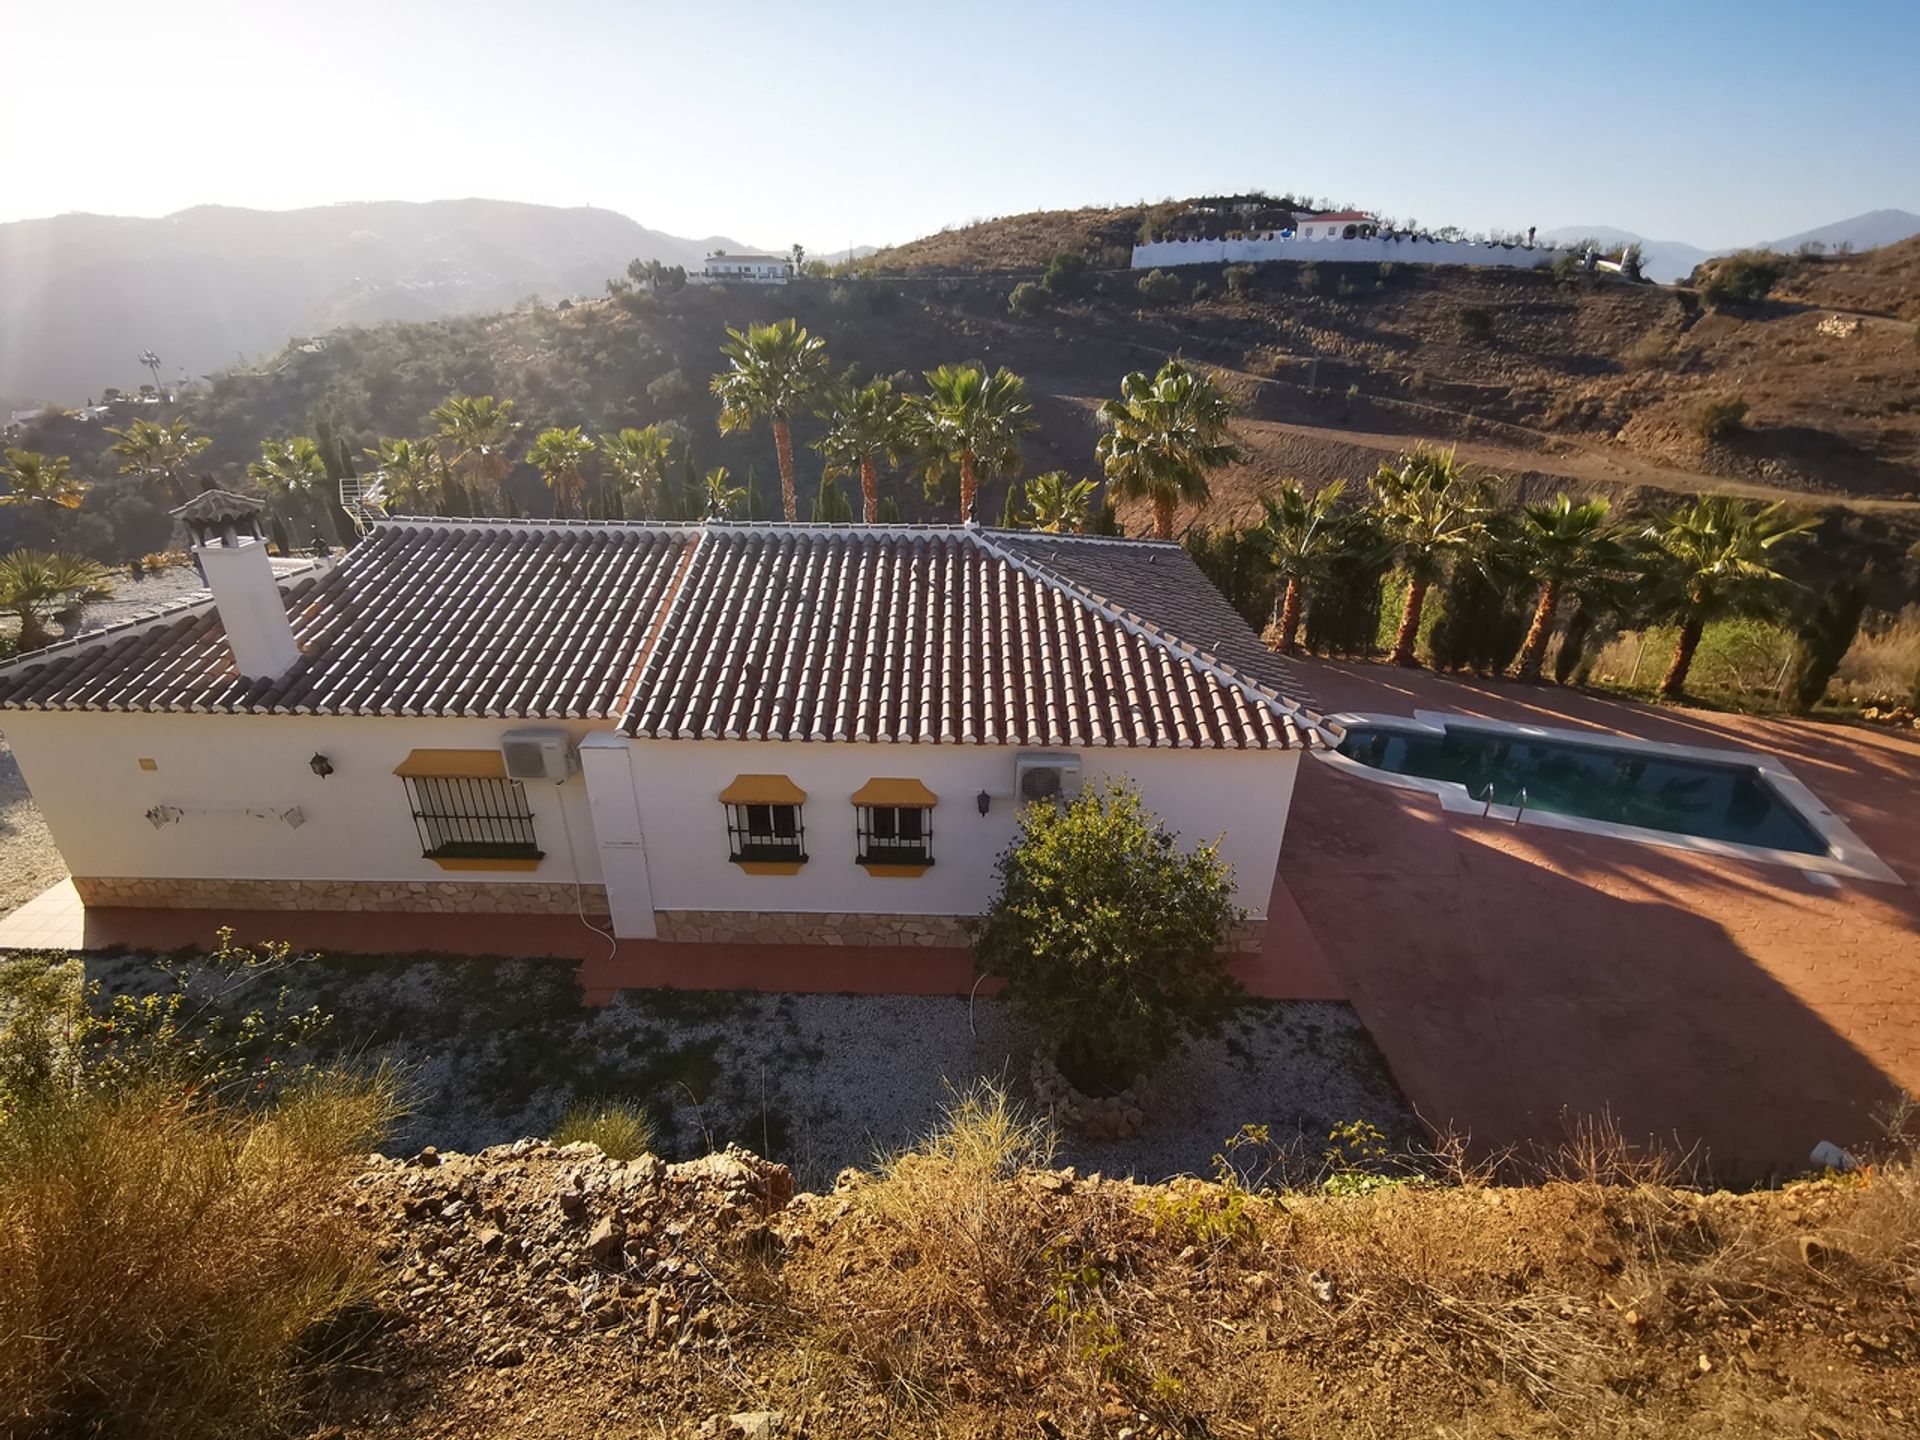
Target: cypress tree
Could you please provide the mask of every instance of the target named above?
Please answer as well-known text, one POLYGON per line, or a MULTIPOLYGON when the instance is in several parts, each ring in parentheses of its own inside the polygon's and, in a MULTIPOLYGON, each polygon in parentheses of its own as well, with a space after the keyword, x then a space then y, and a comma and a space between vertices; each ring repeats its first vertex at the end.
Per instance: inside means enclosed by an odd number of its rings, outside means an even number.
POLYGON ((1855 638, 1866 608, 1870 571, 1836 582, 1827 588, 1801 625, 1797 635, 1789 690, 1797 710, 1810 710, 1824 695, 1830 681, 1855 638))

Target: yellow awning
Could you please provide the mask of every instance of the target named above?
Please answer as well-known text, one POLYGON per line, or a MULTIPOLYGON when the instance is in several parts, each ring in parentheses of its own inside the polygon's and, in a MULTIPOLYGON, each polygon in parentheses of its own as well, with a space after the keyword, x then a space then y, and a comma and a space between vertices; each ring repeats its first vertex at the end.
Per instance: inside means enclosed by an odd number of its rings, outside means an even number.
POLYGON ((414 749, 394 771, 395 775, 408 778, 478 778, 505 779, 506 773, 502 754, 497 750, 414 749))
POLYGON ((739 776, 721 793, 720 800, 727 804, 803 804, 807 794, 784 775, 744 774, 739 776))
POLYGON ((937 797, 919 780, 911 778, 873 778, 852 795, 852 803, 858 806, 887 806, 917 808, 930 808, 937 804, 937 797))

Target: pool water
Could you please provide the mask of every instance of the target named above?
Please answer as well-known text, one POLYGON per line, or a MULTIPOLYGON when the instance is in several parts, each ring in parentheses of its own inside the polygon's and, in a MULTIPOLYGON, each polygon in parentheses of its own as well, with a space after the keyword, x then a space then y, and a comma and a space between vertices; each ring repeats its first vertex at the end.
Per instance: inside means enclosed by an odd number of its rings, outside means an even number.
POLYGON ((1524 789, 1526 808, 1770 849, 1824 855, 1830 847, 1749 765, 1668 758, 1555 739, 1531 739, 1465 726, 1447 726, 1439 735, 1377 726, 1349 727, 1337 750, 1356 762, 1391 773, 1459 783, 1475 801, 1485 799, 1490 785, 1495 805, 1516 806, 1524 789))

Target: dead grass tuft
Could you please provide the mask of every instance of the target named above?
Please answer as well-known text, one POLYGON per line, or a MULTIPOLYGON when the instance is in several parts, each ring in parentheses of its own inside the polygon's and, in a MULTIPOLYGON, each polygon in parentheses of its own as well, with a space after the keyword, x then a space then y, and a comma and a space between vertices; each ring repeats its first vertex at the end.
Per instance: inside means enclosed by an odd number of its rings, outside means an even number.
POLYGON ((0 1431, 27 1437, 102 1433, 131 1437, 252 1435, 288 1412, 296 1398, 295 1358, 321 1325, 370 1293, 372 1257, 333 1208, 344 1178, 394 1116, 397 1090, 389 1075, 363 1080, 322 1077, 292 1089, 268 1110, 253 1113, 192 1105, 163 1085, 50 1095, 16 1108, 0 1125, 0 1431))

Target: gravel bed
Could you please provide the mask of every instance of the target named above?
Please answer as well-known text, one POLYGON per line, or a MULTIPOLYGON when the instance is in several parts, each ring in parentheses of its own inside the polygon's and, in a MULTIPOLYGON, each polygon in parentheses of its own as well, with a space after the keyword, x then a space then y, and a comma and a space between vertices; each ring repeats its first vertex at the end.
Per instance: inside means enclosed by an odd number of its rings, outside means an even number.
POLYGON ((9 746, 0 735, 0 914, 6 914, 64 878, 66 871, 41 814, 34 803, 9 746))
MULTIPOLYGON (((1005 1007, 992 1000, 670 991, 624 992, 603 1009, 582 1007, 569 968, 551 963, 427 958, 303 961, 288 976, 295 1004, 317 1003, 337 1017, 330 1045, 360 1060, 395 1059, 412 1075, 412 1112, 387 1148, 405 1154, 427 1144, 465 1151, 552 1131, 570 1104, 582 1098, 616 1097, 641 1101, 660 1129, 662 1154, 678 1160, 733 1141, 793 1166, 803 1187, 825 1188, 840 1169, 906 1146, 930 1130, 953 1095, 984 1079, 1001 1081, 1026 1101, 1032 1045, 1005 1007)), ((1124 1141, 1095 1143, 1063 1136, 1059 1163, 1147 1180, 1185 1173, 1210 1174, 1223 1142, 1246 1124, 1259 1122, 1314 1163, 1333 1125, 1358 1118, 1373 1122, 1397 1149, 1414 1142, 1420 1131, 1351 1008, 1330 1002, 1249 1002, 1217 1039, 1189 1048, 1151 1078, 1145 1094, 1150 1119, 1143 1133, 1124 1141)), ((150 963, 129 956, 90 959, 89 971, 113 988, 142 988, 150 963)))

